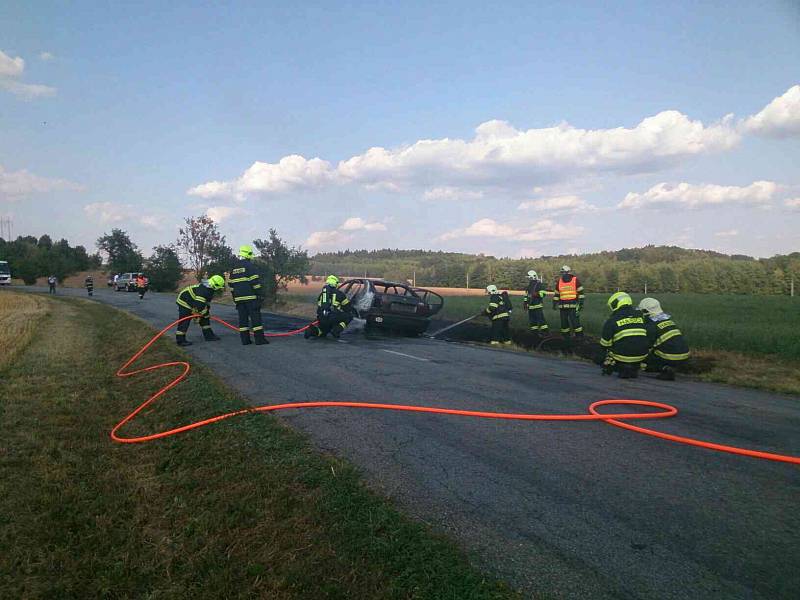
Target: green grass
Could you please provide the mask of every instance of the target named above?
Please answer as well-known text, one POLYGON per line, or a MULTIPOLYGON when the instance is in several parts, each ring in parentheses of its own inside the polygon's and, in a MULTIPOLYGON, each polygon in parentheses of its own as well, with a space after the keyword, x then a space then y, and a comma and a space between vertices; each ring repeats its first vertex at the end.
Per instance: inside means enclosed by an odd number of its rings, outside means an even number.
MULTIPOLYGON (((760 355, 775 355, 788 359, 800 360, 800 298, 743 295, 739 296, 684 294, 658 294, 658 298, 666 311, 672 314, 693 349, 721 350, 760 355)), ((588 334, 598 336, 608 314, 606 294, 588 294, 581 319, 588 334)), ((441 314, 442 318, 455 321, 475 313, 485 307, 487 299, 479 297, 447 297, 441 314)), ((527 328, 527 318, 520 297, 511 297, 515 308, 512 317, 512 328, 527 328)), ((560 325, 558 312, 551 309, 552 301, 545 299, 545 315, 551 328, 557 332, 560 325)), ((634 300, 637 304, 643 295, 634 295, 634 300)))
MULTIPOLYGON (((103 305, 70 299, 47 299, 51 314, 41 320, 39 334, 0 373, 4 388, 0 414, 0 596, 11 598, 349 598, 517 598, 503 585, 475 571, 455 544, 401 515, 388 502, 366 489, 355 470, 343 461, 317 454, 302 436, 268 415, 251 415, 144 445, 118 445, 109 440, 110 427, 175 374, 166 370, 125 380, 114 378, 115 369, 153 333, 131 316, 103 305)), ((128 435, 152 432, 243 406, 244 401, 197 363, 188 379, 126 429, 128 435)), ((186 356, 167 341, 156 344, 145 365, 186 356)))

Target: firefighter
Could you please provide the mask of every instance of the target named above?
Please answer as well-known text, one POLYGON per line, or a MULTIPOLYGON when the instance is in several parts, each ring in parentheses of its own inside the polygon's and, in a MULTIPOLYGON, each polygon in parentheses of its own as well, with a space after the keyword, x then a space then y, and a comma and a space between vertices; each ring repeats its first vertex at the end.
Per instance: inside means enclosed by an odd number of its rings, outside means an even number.
POLYGON ((56 288, 57 278, 53 275, 52 275, 48 277, 49 293, 54 295, 56 292, 56 288))
POLYGON ((583 307, 585 298, 583 288, 577 276, 572 274, 569 266, 565 265, 560 268, 560 275, 554 286, 553 309, 560 311, 560 332, 565 339, 569 339, 572 332, 578 340, 583 338, 583 328, 580 322, 579 314, 583 307))
POLYGON ((511 344, 510 327, 511 305, 506 292, 505 296, 500 293, 495 285, 490 285, 486 287, 486 292, 489 297, 489 304, 483 313, 491 319, 490 341, 491 345, 511 344))
POLYGON ((94 286, 93 277, 90 275, 85 278, 85 280, 84 284, 87 290, 88 296, 93 296, 93 292, 94 286))
POLYGON ((643 314, 633 308, 631 296, 624 292, 617 292, 609 298, 607 303, 612 314, 604 324, 600 341, 601 350, 605 350, 605 357, 603 361, 602 374, 607 375, 617 372, 620 378, 636 378, 640 369, 640 364, 647 359, 649 346, 643 314))
POLYGON ((262 284, 258 273, 252 263, 254 252, 251 245, 242 245, 239 249, 239 257, 235 267, 230 271, 229 283, 239 319, 239 329, 242 346, 252 344, 250 334, 251 330, 256 345, 263 345, 269 343, 265 336, 261 313, 261 308, 264 299, 262 284))
MULTIPOLYGON (((193 316, 199 318, 199 322, 205 341, 217 341, 221 339, 213 333, 210 324, 210 305, 215 293, 223 290, 225 286, 225 279, 219 275, 214 275, 201 283, 188 286, 181 291, 176 300, 178 307, 179 318, 193 316)), ((188 346, 193 343, 186 340, 186 334, 192 319, 188 319, 177 324, 176 343, 180 346, 188 346)))
POLYGON ((149 287, 149 279, 142 273, 138 273, 136 280, 136 285, 140 300, 142 300, 145 294, 149 287))
POLYGON ((688 345, 682 333, 673 320, 670 314, 664 312, 658 300, 651 298, 645 298, 638 304, 638 310, 643 313, 650 349, 650 353, 646 360, 646 371, 658 372, 657 379, 671 381, 675 379, 675 371, 689 359, 690 354, 688 345))
POLYGON ((352 320, 355 309, 347 296, 338 288, 339 280, 335 275, 331 275, 326 278, 326 283, 319 295, 317 301, 317 316, 318 324, 310 326, 303 335, 307 339, 314 337, 325 337, 329 332, 337 339, 352 320))
POLYGON ((542 337, 546 336, 549 331, 549 327, 544 316, 543 303, 543 298, 547 295, 540 278, 535 270, 529 270, 527 274, 529 281, 523 301, 528 313, 529 329, 534 335, 537 341, 542 337))

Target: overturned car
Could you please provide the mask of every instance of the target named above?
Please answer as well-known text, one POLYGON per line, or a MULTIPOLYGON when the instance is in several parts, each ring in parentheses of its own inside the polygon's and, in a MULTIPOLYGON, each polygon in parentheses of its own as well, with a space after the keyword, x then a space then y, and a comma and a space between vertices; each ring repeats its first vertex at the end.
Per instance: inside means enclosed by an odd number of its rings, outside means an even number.
POLYGON ((430 290, 414 287, 407 284, 362 278, 345 281, 339 287, 348 297, 356 310, 358 317, 366 321, 366 333, 378 329, 391 330, 413 335, 418 335, 426 331, 433 316, 442 309, 444 302, 443 297, 430 290))

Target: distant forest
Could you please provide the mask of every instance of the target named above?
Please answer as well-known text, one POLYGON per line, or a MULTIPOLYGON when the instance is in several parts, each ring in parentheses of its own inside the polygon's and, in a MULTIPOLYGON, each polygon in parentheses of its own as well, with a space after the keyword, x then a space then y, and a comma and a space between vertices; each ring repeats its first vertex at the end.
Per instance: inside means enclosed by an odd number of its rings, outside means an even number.
POLYGON ((534 259, 513 259, 457 253, 388 249, 368 251, 343 251, 317 254, 311 258, 311 274, 382 277, 390 280, 411 281, 415 279, 418 286, 466 287, 479 288, 492 283, 507 289, 523 289, 527 284, 526 274, 529 269, 536 270, 548 286, 552 286, 562 265, 568 264, 579 277, 587 292, 611 292, 621 289, 632 292, 680 292, 777 295, 790 293, 793 279, 796 286, 800 286, 800 252, 760 259, 742 255, 727 255, 712 251, 687 249, 671 246, 646 246, 646 247, 577 255, 546 256, 534 259))

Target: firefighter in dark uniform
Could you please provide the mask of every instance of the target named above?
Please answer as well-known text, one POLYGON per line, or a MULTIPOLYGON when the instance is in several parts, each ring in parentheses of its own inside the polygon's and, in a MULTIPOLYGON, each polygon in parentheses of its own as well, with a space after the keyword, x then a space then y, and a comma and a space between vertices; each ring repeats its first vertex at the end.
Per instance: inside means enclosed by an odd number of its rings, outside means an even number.
MULTIPOLYGON (((178 307, 179 318, 193 316, 199 318, 199 322, 205 341, 216 341, 221 339, 213 333, 210 324, 210 305, 215 293, 223 290, 225 286, 225 279, 219 275, 213 275, 208 280, 201 283, 188 286, 181 291, 176 300, 178 307)), ((188 319, 178 324, 176 334, 176 343, 180 346, 188 346, 193 343, 186 340, 186 334, 192 319, 188 319)))
POLYGON ((649 346, 643 315, 633 307, 631 298, 626 292, 617 292, 609 298, 608 305, 612 313, 603 327, 600 345, 605 352, 602 371, 605 376, 617 372, 620 378, 637 378, 641 363, 647 359, 649 346))
POLYGON ((85 282, 84 284, 87 290, 88 296, 93 296, 93 290, 94 288, 93 277, 90 275, 85 278, 85 282))
POLYGON ((317 299, 317 316, 318 324, 310 326, 303 335, 307 339, 314 337, 324 337, 330 332, 334 338, 338 338, 352 320, 355 309, 346 295, 338 288, 339 280, 337 276, 331 275, 326 278, 326 283, 317 299))
POLYGON ((528 313, 529 329, 537 339, 546 336, 549 331, 549 327, 544 316, 543 303, 543 299, 546 295, 546 291, 535 270, 530 270, 527 274, 529 281, 523 301, 524 306, 526 306, 528 313))
POLYGON ((560 271, 560 275, 554 287, 553 310, 560 310, 560 331, 563 337, 569 339, 571 332, 578 338, 583 338, 583 328, 580 322, 579 313, 583 307, 585 299, 583 288, 577 276, 572 274, 569 266, 563 265, 560 271))
POLYGON ((664 312, 658 300, 651 298, 645 298, 638 304, 638 310, 643 313, 650 349, 650 353, 646 360, 646 370, 658 373, 658 379, 671 381, 675 379, 675 371, 687 362, 690 356, 689 347, 682 333, 673 320, 670 314, 664 312))
POLYGON ((264 298, 262 284, 258 273, 252 263, 254 252, 250 245, 242 245, 239 249, 239 260, 231 271, 228 282, 231 288, 233 299, 238 313, 240 338, 243 345, 251 345, 250 331, 252 331, 254 340, 256 345, 263 345, 269 343, 264 334, 261 312, 261 307, 264 298))
POLYGON ((488 285, 486 291, 489 296, 489 304, 483 313, 491 319, 490 342, 493 345, 506 344, 511 344, 510 327, 509 328, 511 313, 510 302, 507 295, 501 294, 495 285, 488 285))

